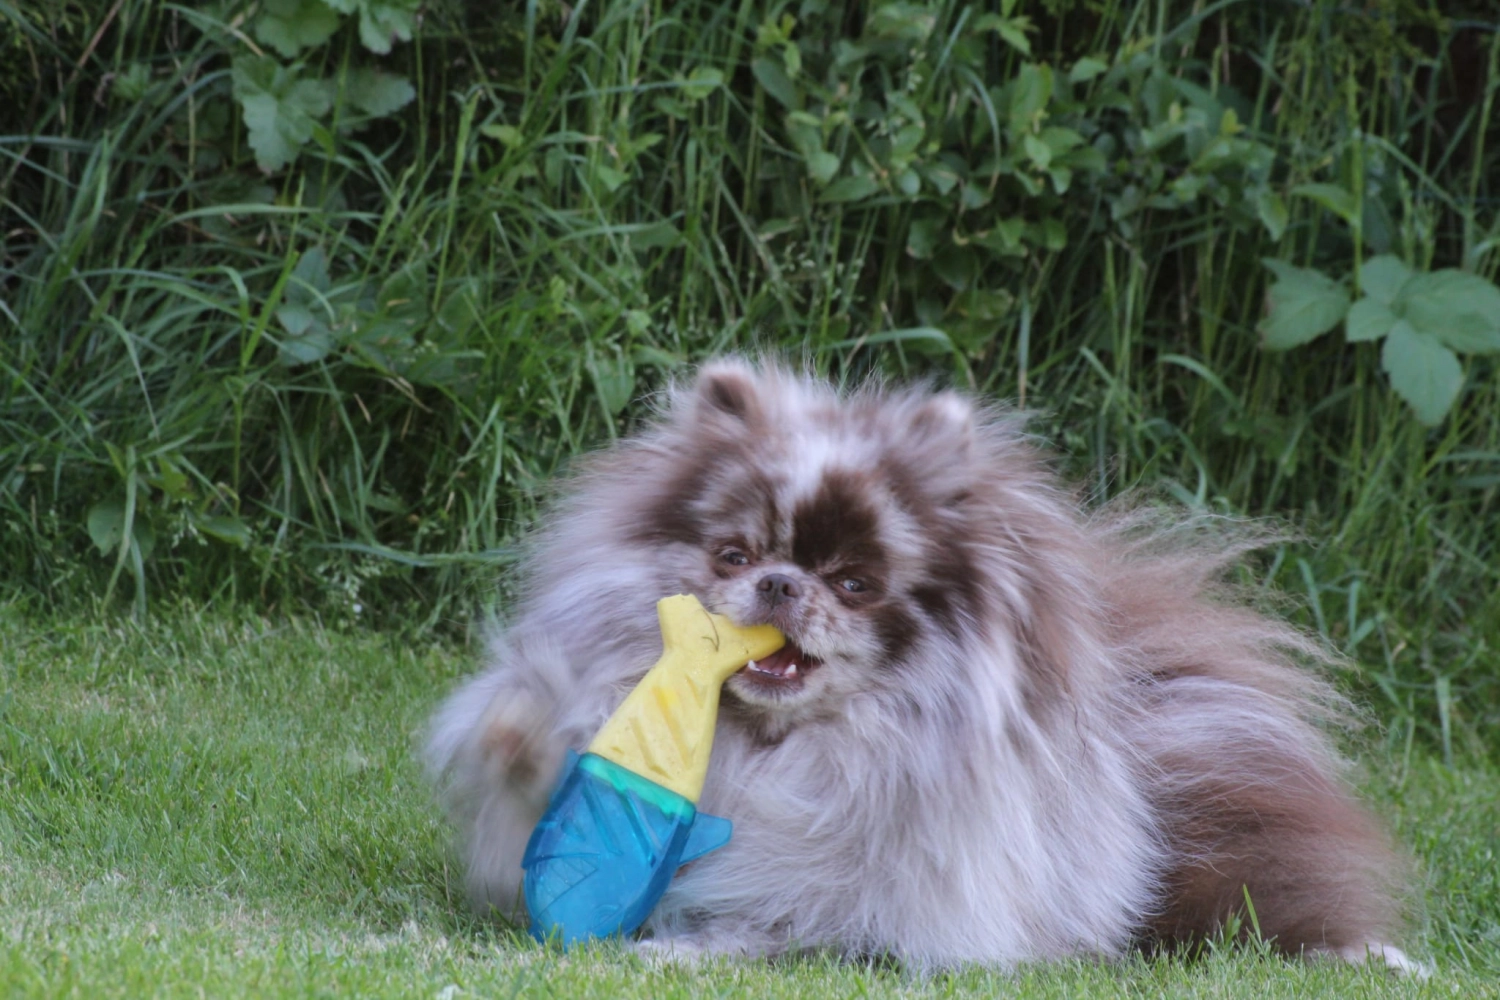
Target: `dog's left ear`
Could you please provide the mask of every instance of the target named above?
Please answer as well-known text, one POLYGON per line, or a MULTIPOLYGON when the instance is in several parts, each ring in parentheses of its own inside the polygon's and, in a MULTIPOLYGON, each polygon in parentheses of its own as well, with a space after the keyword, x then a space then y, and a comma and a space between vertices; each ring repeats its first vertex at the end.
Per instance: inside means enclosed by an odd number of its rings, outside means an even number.
POLYGON ((764 411, 761 399, 757 372, 746 363, 736 360, 722 360, 703 366, 692 388, 691 418, 696 422, 710 421, 720 423, 732 421, 754 428, 763 422, 764 411))
POLYGON ((976 415, 972 401, 952 391, 943 391, 929 397, 920 403, 912 416, 907 430, 912 445, 919 453, 929 455, 938 461, 966 460, 972 450, 976 429, 976 415))

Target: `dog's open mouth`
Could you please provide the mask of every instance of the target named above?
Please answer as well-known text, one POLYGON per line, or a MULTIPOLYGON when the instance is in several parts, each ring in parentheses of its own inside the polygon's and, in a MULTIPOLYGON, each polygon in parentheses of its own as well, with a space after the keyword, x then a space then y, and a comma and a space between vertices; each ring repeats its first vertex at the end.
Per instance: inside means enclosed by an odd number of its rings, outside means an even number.
POLYGON ((802 686, 807 674, 821 666, 822 661, 806 653, 794 644, 789 643, 777 651, 759 660, 751 660, 739 673, 764 689, 784 689, 802 686))

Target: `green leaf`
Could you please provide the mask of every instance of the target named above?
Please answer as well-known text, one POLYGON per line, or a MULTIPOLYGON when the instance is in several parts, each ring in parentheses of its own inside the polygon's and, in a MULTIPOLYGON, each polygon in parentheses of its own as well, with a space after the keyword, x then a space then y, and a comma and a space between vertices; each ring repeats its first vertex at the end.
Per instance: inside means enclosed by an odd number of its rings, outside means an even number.
POLYGON ((808 157, 807 163, 810 176, 819 184, 826 184, 832 179, 839 169, 841 162, 838 156, 826 151, 818 151, 808 157))
POLYGON ((1090 80, 1107 71, 1108 65, 1100 60, 1089 57, 1084 57, 1075 62, 1069 71, 1068 78, 1070 83, 1078 83, 1090 80))
POLYGON ((286 300, 290 302, 311 303, 319 302, 319 295, 314 293, 327 293, 331 286, 326 253, 321 247, 313 247, 303 253, 292 272, 292 279, 288 284, 285 294, 286 300))
POLYGON ((243 548, 249 545, 252 539, 251 531, 240 519, 227 515, 208 516, 200 515, 193 520, 199 531, 225 542, 243 548))
POLYGON ((128 102, 138 102, 144 97, 151 83, 150 65, 143 62, 132 62, 126 71, 117 75, 111 86, 111 94, 117 99, 128 102))
POLYGON ((320 45, 327 41, 337 29, 339 21, 337 14, 322 0, 264 0, 261 14, 256 20, 254 28, 256 39, 273 48, 286 58, 293 58, 302 50, 320 45))
POLYGON ((1396 305, 1410 323, 1419 330, 1435 337, 1450 348, 1467 353, 1500 353, 1500 289, 1477 275, 1453 269, 1442 270, 1415 276, 1402 286, 1396 305))
POLYGON ((1022 218, 1000 219, 991 230, 979 236, 975 242, 1003 256, 1024 256, 1026 251, 1022 241, 1026 230, 1026 223, 1022 218))
POLYGON ((795 110, 800 104, 800 96, 796 88, 786 73, 781 62, 767 57, 760 57, 752 62, 752 73, 763 89, 786 108, 795 110))
POLYGON ((1358 206, 1353 195, 1345 189, 1338 185, 1323 183, 1313 183, 1300 185, 1292 189, 1292 194, 1313 200, 1341 218, 1352 227, 1358 228, 1358 206))
POLYGON ((362 67, 350 72, 348 79, 348 94, 352 103, 367 114, 376 117, 383 117, 393 113, 412 101, 416 95, 415 89, 409 81, 403 77, 367 67, 362 67))
POLYGON ((361 42, 370 51, 383 55, 390 52, 393 41, 411 41, 421 0, 323 0, 331 7, 343 13, 358 13, 360 20, 359 31, 361 42))
POLYGON ((1351 306, 1346 317, 1346 341, 1351 342, 1359 342, 1375 340, 1386 335, 1398 319, 1387 306, 1372 298, 1362 298, 1351 306))
POLYGON ((302 146, 312 137, 318 118, 326 114, 331 105, 329 87, 323 81, 298 78, 294 69, 282 66, 269 56, 239 56, 232 63, 233 92, 242 107, 250 145, 262 170, 268 173, 278 170, 295 160, 302 146))
POLYGON ((1038 115, 1046 106, 1051 97, 1053 88, 1053 72, 1047 65, 1025 64, 1012 84, 1008 114, 1009 125, 1017 133, 1028 131, 1038 115))
POLYGON ((1349 297, 1343 288, 1316 270, 1299 268, 1274 259, 1267 259, 1262 262, 1277 275, 1277 281, 1268 289, 1269 311, 1259 326, 1263 348, 1274 350, 1283 350, 1306 343, 1327 332, 1346 316, 1349 306, 1349 297))
MULTIPOLYGON (((91 540, 103 555, 109 555, 125 543, 125 500, 116 498, 99 502, 91 507, 86 516, 86 524, 91 540)), ((130 543, 135 546, 143 560, 148 557, 154 549, 156 538, 154 530, 144 518, 142 509, 138 506, 130 530, 130 543)))
POLYGON ((635 384, 635 373, 631 358, 616 351, 602 356, 596 355, 591 351, 589 357, 589 367, 600 403, 606 413, 612 416, 621 413, 633 397, 635 384))
POLYGON ((480 132, 488 137, 496 139, 508 148, 514 148, 523 144, 524 136, 520 129, 512 125, 504 124, 488 124, 481 127, 480 132))
POLYGON ((1032 54, 1029 40, 1024 33, 1032 27, 1028 17, 1011 17, 988 13, 981 16, 974 21, 972 30, 976 32, 994 31, 1011 47, 1028 56, 1032 54))
POLYGON ((724 75, 721 69, 707 66, 699 66, 693 69, 682 86, 682 93, 687 100, 695 102, 705 99, 723 84, 724 75))
POLYGON ((629 174, 604 164, 600 163, 595 165, 593 169, 593 176, 599 180, 608 192, 613 193, 629 180, 629 174))
POLYGON ((1463 373, 1457 357, 1436 338, 1416 329, 1404 320, 1397 320, 1386 338, 1382 352, 1382 365, 1390 378, 1392 386, 1413 409, 1421 422, 1428 426, 1437 426, 1449 411, 1463 385, 1463 373))
POLYGON ((102 555, 107 555, 116 550, 120 544, 124 534, 124 502, 117 499, 100 501, 92 506, 87 513, 86 520, 87 529, 91 539, 102 555))
MULTIPOLYGON (((314 363, 332 353, 336 346, 333 336, 327 327, 320 322, 315 322, 298 334, 289 333, 286 337, 281 338, 279 346, 279 358, 282 363, 288 366, 314 363)), ((282 312, 278 310, 278 319, 283 319, 282 312)))
POLYGON ((1289 214, 1284 201, 1275 191, 1264 187, 1255 192, 1255 206, 1257 214, 1272 240, 1279 241, 1289 221, 1289 214))
POLYGON ((957 245, 949 241, 939 247, 933 258, 932 267, 937 276, 956 291, 961 291, 971 284, 977 272, 979 263, 974 252, 970 247, 957 245))
POLYGON ((632 247, 636 249, 672 249, 682 244, 683 238, 679 229, 669 221, 661 221, 656 223, 646 224, 629 236, 632 247))
POLYGON ((822 192, 821 201, 838 203, 862 200, 878 192, 880 187, 877 181, 869 175, 854 175, 839 179, 831 184, 822 192))
POLYGON ((1362 293, 1377 302, 1388 307, 1393 304, 1406 281, 1415 273, 1398 258, 1391 255, 1380 255, 1363 260, 1359 272, 1359 286, 1362 293))
POLYGON ((1028 133, 1024 136, 1023 146, 1028 157, 1037 168, 1044 170, 1050 165, 1052 154, 1051 148, 1037 136, 1028 133))
POLYGON ((908 229, 906 248, 908 254, 917 259, 930 259, 946 231, 946 218, 940 215, 925 215, 913 219, 908 229))
POLYGON ((1023 26, 1025 22, 1019 19, 1003 22, 997 27, 998 34, 1013 48, 1028 56, 1031 56, 1031 46, 1025 35, 1023 26))

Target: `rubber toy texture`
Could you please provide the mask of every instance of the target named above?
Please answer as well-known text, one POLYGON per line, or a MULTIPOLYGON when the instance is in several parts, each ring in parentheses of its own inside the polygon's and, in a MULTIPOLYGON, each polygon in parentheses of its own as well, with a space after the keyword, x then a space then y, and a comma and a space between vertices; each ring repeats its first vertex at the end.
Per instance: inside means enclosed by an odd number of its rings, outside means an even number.
POLYGON ((663 655, 624 700, 581 756, 571 751, 543 816, 533 831, 523 858, 525 896, 532 937, 569 944, 635 932, 654 909, 679 866, 726 844, 732 831, 729 820, 696 811, 711 752, 722 683, 751 660, 771 654, 786 642, 772 626, 741 627, 706 611, 695 597, 679 595, 662 599, 657 606, 663 641, 663 655))

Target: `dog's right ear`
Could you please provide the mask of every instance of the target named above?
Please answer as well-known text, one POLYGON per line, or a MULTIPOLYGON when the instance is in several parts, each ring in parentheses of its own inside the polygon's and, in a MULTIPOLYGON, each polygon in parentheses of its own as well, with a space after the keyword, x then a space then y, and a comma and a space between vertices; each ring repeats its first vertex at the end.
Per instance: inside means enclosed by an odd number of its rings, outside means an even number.
POLYGON ((729 419, 750 427, 759 426, 763 421, 764 411, 757 374, 748 364, 737 360, 722 360, 706 364, 700 371, 692 389, 691 418, 696 422, 709 421, 721 424, 729 419))

